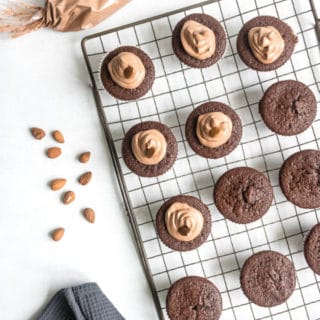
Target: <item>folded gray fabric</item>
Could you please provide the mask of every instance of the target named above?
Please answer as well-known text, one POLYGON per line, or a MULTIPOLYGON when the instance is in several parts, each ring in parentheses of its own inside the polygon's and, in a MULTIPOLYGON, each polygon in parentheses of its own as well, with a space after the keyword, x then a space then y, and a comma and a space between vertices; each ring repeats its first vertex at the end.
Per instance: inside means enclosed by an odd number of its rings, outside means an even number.
POLYGON ((79 286, 63 289, 57 292, 48 304, 42 313, 37 319, 40 320, 122 320, 124 319, 113 305, 102 292, 96 283, 88 283, 79 286))

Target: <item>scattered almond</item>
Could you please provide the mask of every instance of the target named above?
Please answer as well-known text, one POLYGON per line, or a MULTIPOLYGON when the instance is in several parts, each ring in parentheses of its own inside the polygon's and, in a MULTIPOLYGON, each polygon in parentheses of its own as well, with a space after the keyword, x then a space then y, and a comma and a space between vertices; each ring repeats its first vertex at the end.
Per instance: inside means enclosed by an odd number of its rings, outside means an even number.
POLYGON ((40 128, 33 127, 32 129, 31 127, 31 132, 34 138, 40 140, 46 136, 44 135, 46 135, 44 130, 40 128))
POLYGON ((64 228, 58 228, 54 230, 53 230, 52 234, 52 238, 54 241, 58 241, 61 240, 64 234, 65 230, 64 228))
POLYGON ((81 154, 80 153, 79 160, 81 163, 85 163, 89 161, 91 153, 89 152, 85 152, 81 154))
POLYGON ((94 223, 95 221, 95 214, 94 210, 90 208, 86 208, 85 210, 84 208, 84 215, 87 221, 91 223, 94 223))
POLYGON ((75 193, 73 191, 69 191, 65 193, 63 197, 63 203, 67 205, 68 204, 69 204, 75 200, 75 193))
POLYGON ((64 187, 64 184, 65 186, 67 180, 63 178, 58 178, 60 179, 55 179, 51 181, 50 186, 53 191, 55 191, 59 190, 64 187))
POLYGON ((60 156, 62 152, 61 148, 57 147, 54 147, 47 149, 47 156, 52 159, 55 158, 59 157, 60 156))
POLYGON ((55 140, 59 143, 63 143, 65 142, 63 134, 60 131, 56 130, 52 132, 52 135, 55 140))
POLYGON ((79 177, 79 183, 82 185, 87 185, 90 181, 92 177, 92 171, 91 173, 90 171, 85 173, 79 177))

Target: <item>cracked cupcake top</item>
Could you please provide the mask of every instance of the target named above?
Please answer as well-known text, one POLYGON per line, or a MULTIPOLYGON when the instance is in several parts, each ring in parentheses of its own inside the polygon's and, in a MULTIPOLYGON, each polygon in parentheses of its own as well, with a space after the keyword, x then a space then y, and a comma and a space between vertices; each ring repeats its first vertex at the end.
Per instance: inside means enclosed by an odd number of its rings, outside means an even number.
POLYGON ((300 82, 292 80, 286 80, 275 83, 268 88, 260 102, 259 106, 259 110, 266 125, 273 131, 279 134, 288 136, 298 134, 306 130, 312 123, 316 115, 316 110, 317 110, 315 97, 312 91, 304 84, 300 82))
POLYGON ((284 162, 280 171, 280 185, 283 192, 289 201, 302 208, 320 208, 320 151, 316 150, 303 150, 292 155, 284 162))
POLYGON ((217 320, 220 318, 222 310, 222 302, 221 295, 217 287, 210 281, 204 278, 196 276, 189 276, 178 280, 171 287, 168 293, 166 302, 167 310, 170 319, 175 320, 189 320, 193 319, 210 320, 217 320))
POLYGON ((277 252, 269 250, 270 251, 262 251, 253 255, 247 259, 241 271, 240 282, 241 280, 241 287, 248 298, 257 305, 265 307, 272 307, 284 303, 291 295, 295 289, 296 277, 294 266, 290 260, 283 255, 277 252))
POLYGON ((218 209, 225 217, 234 222, 239 223, 247 223, 255 221, 264 215, 271 205, 273 198, 272 188, 268 179, 261 173, 253 168, 245 167, 240 167, 229 170, 220 177, 216 184, 214 191, 214 195, 215 203, 218 209))

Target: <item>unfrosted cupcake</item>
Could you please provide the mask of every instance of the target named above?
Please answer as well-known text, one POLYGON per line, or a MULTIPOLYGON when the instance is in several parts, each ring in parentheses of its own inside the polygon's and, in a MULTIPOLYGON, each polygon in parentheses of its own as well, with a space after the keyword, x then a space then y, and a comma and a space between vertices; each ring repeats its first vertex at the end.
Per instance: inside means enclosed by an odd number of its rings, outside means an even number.
POLYGON ((249 257, 245 262, 241 270, 240 281, 243 292, 248 298, 252 302, 262 307, 273 307, 284 303, 292 294, 295 288, 296 282, 296 272, 293 264, 287 257, 276 251, 267 250, 258 252, 249 257))
POLYGON ((319 255, 320 249, 320 223, 318 223, 312 228, 307 237, 304 244, 304 252, 305 258, 310 268, 318 275, 320 275, 320 253, 319 255))
POLYGON ((131 46, 122 46, 108 53, 101 65, 100 76, 104 88, 114 97, 121 100, 135 100, 146 94, 152 86, 155 78, 155 71, 153 63, 149 56, 139 48, 131 46))
POLYGON ((233 222, 243 224, 250 223, 259 219, 267 212, 271 205, 273 200, 273 192, 271 184, 267 177, 260 172, 252 168, 246 167, 237 167, 225 172, 218 180, 215 185, 214 192, 214 201, 220 213, 233 222))
POLYGON ((264 94, 259 104, 259 111, 265 123, 269 129, 278 134, 288 136, 299 134, 309 128, 316 116, 317 110, 317 101, 311 89, 301 82, 293 80, 285 80, 274 83, 270 86, 264 94))
POLYGON ((178 280, 173 284, 169 290, 166 301, 166 309, 170 320, 217 320, 220 318, 222 311, 222 298, 219 289, 210 281, 202 277, 196 276, 189 276, 178 280))
POLYGON ((319 181, 320 155, 320 151, 310 149, 301 151, 295 153, 285 160, 281 167, 279 175, 281 188, 288 201, 302 208, 311 209, 316 208, 320 208, 320 186, 319 181))

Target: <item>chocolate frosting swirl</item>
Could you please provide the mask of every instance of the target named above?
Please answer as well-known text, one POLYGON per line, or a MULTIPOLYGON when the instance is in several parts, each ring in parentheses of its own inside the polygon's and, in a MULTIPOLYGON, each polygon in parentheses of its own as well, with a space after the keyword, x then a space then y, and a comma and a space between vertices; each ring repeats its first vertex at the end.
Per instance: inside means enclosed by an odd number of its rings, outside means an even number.
POLYGON ((123 88, 128 89, 134 89, 138 87, 143 81, 145 77, 145 73, 146 73, 144 65, 138 56, 130 52, 121 52, 111 60, 108 65, 108 70, 113 81, 117 84, 123 88))
POLYGON ((208 27, 193 20, 187 20, 184 24, 181 30, 180 36, 183 47, 186 52, 191 56, 199 60, 203 60, 209 58, 214 54, 216 47, 216 41, 214 32, 208 27))
POLYGON ((277 29, 272 26, 268 26, 264 27, 255 27, 250 29, 248 33, 248 39, 250 47, 254 55, 261 63, 265 64, 269 64, 275 61, 279 58, 282 53, 284 49, 285 43, 280 33, 277 29))
POLYGON ((233 127, 231 119, 228 116, 221 112, 209 112, 199 116, 197 122, 196 133, 200 143, 205 146, 211 148, 215 148, 220 146, 224 144, 228 141, 231 136, 232 132, 232 127, 233 127))
POLYGON ((138 161, 143 164, 148 165, 153 165, 157 164, 165 157, 167 149, 167 143, 165 138, 163 134, 159 131, 155 129, 151 129, 149 130, 141 131, 135 134, 132 139, 131 145, 133 154, 138 161))
POLYGON ((190 241, 194 239, 200 235, 203 228, 204 219, 202 213, 193 207, 190 206, 186 203, 179 202, 175 202, 170 206, 166 212, 165 217, 165 221, 167 229, 170 235, 174 238, 178 240, 185 241, 190 241))

